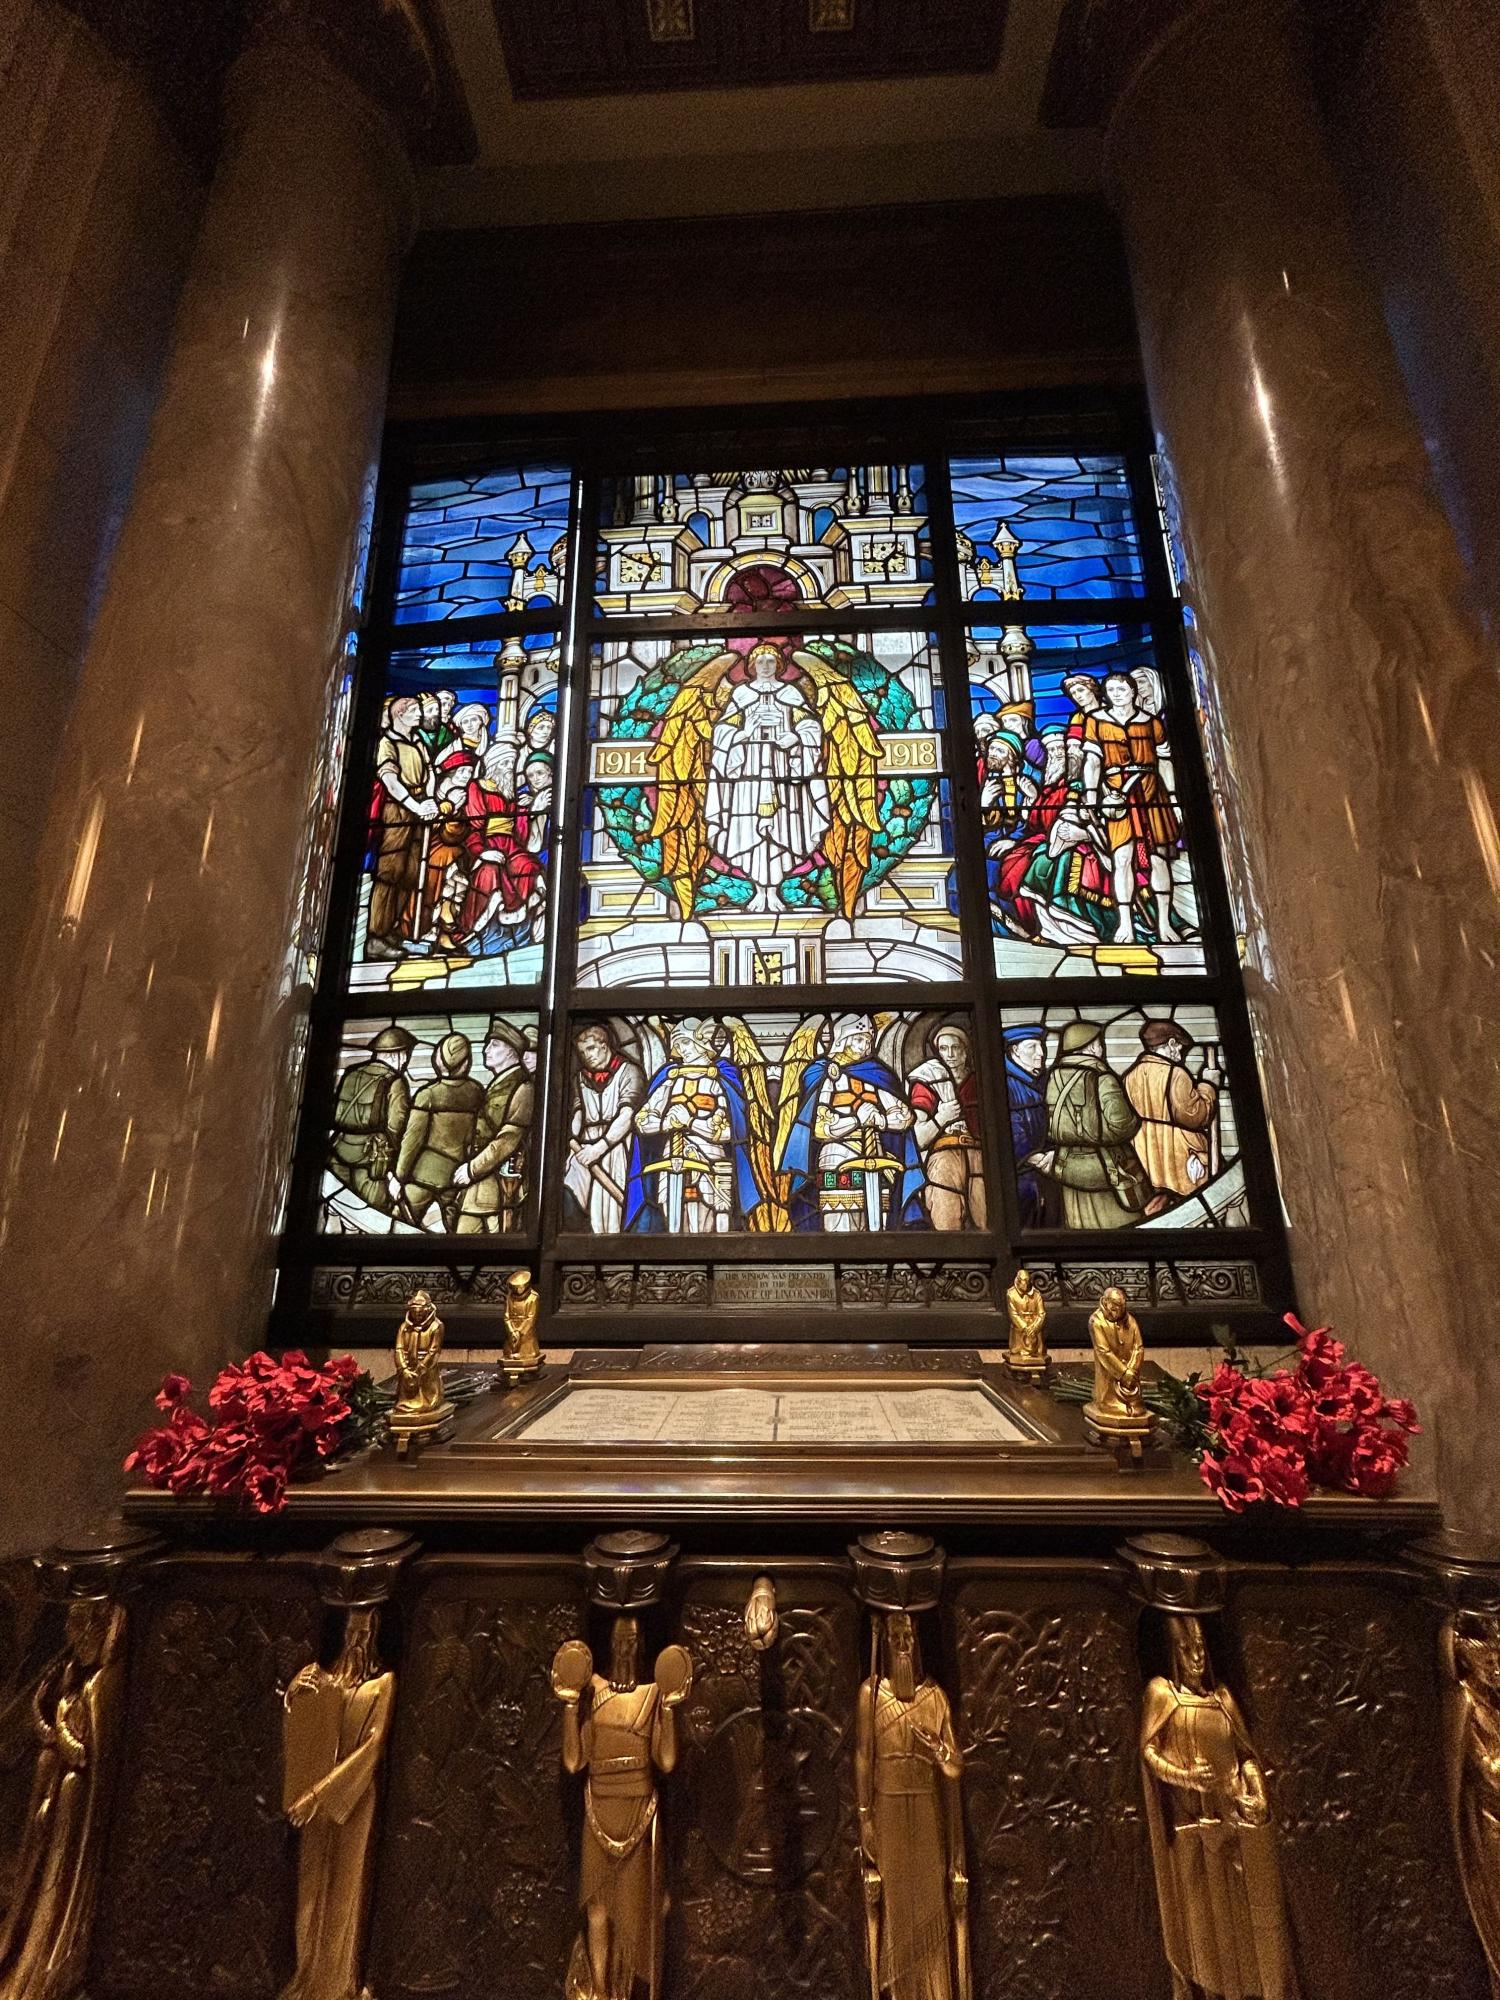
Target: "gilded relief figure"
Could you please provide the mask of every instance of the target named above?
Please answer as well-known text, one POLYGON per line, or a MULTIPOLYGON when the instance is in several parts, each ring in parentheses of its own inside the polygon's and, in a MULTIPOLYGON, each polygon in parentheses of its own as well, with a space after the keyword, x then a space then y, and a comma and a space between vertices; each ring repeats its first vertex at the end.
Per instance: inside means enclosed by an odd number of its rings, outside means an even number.
POLYGON ((1500 2000, 1500 1620, 1463 1610, 1446 1621, 1441 1640, 1443 1664, 1446 1671, 1445 1730, 1452 1825, 1465 1896, 1489 1966, 1492 1990, 1500 2000))
POLYGON ((1042 1374, 1049 1364, 1044 1335, 1046 1304, 1025 1267, 1017 1271, 1014 1282, 1007 1288, 1006 1296, 1010 1332, 1006 1359, 1010 1372, 1018 1374, 1042 1374))
POLYGON ((0 1931, 0 2000, 70 2000, 84 1977, 101 1860, 108 1794, 124 1696, 124 1609, 106 1598, 75 1599, 68 1607, 65 1648, 43 1673, 32 1696, 30 1720, 39 1747, 21 1846, 16 1860, 11 1901, 0 1931))
POLYGON ((312 1662, 296 1673, 285 1695, 283 1804, 287 1819, 300 1831, 296 1928, 297 1966, 281 2000, 362 2000, 360 1957, 368 1902, 379 1771, 393 1715, 396 1676, 380 1669, 376 1653, 376 1610, 357 1606, 348 1612, 342 1651, 331 1670, 312 1662))
POLYGON ((865 1891, 868 1959, 872 2000, 969 2000, 971 1989, 967 1909, 968 1885, 961 1803, 962 1756, 956 1742, 948 1699, 936 1682, 923 1675, 915 1630, 909 1613, 891 1610, 883 1618, 883 1660, 861 1686, 856 1720, 856 1785, 865 1891))
POLYGON ((1146 1690, 1141 1739, 1144 1786, 1165 1949, 1173 1976, 1175 2000, 1297 2000, 1298 1994, 1265 1781, 1237 1704, 1227 1689, 1215 1683, 1200 1622, 1192 1615, 1168 1615, 1165 1622, 1172 1648, 1173 1675, 1154 1678, 1146 1690))
POLYGON ((1089 1323, 1095 1366, 1093 1395, 1083 1412, 1086 1425, 1104 1441, 1146 1439, 1153 1434, 1156 1422, 1141 1398, 1140 1387, 1144 1363, 1144 1345, 1138 1320, 1129 1312, 1125 1293, 1113 1285, 1104 1290, 1089 1323))
POLYGON ((692 1687, 692 1664, 684 1648, 669 1645, 658 1657, 653 1680, 639 1681, 639 1629, 635 1617, 623 1613, 614 1620, 609 1679, 595 1673, 590 1649, 580 1640, 565 1641, 554 1657, 551 1683, 563 1710, 562 1762, 570 1774, 587 1771, 579 1898, 584 1922, 567 1973, 566 2000, 632 2000, 643 1990, 647 2000, 659 2000, 667 1903, 655 1772, 671 1773, 680 1751, 677 1712, 692 1687))

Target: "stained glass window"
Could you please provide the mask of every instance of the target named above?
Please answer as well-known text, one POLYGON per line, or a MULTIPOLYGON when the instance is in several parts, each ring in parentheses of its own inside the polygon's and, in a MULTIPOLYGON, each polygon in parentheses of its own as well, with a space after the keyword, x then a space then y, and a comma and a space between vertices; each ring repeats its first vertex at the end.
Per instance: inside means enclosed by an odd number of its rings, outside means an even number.
POLYGON ((541 979, 548 876, 556 799, 557 641, 540 632, 504 641, 484 639, 391 656, 375 751, 361 887, 355 919, 351 979, 353 988, 409 992, 417 988, 531 984, 541 979))
POLYGON ((394 614, 397 622, 422 622, 509 612, 539 611, 560 606, 565 576, 570 474, 564 466, 504 466, 472 476, 434 479, 413 486, 405 515, 394 614))
POLYGON ((608 642, 595 653, 590 704, 580 906, 579 978, 582 985, 777 985, 888 979, 919 982, 955 976, 961 964, 937 640, 921 633, 778 638, 733 634, 683 642, 663 636, 608 642))
POLYGON ((999 457, 967 457, 953 460, 950 467, 961 586, 965 598, 982 602, 1141 594, 1145 584, 1127 472, 1120 456, 1006 455, 999 457))
POLYGON ((768 471, 647 474, 605 482, 599 529, 597 607, 601 615, 638 618, 703 613, 750 617, 928 603, 932 594, 931 540, 923 467, 909 464, 768 471))
POLYGON ((1175 1006, 1008 1009, 1002 1014, 1006 1080, 1021 1227, 1105 1231, 1247 1226, 1250 1222, 1234 1102, 1227 1083, 1222 1032, 1212 1008, 1183 1002, 1175 1006))
POLYGON ((303 1132, 289 1197, 279 1310, 286 1338, 387 1338, 410 1291, 428 1288, 457 1340, 496 1344, 511 1271, 537 1272, 544 1340, 581 1343, 721 1336, 885 1338, 897 1313, 912 1337, 1000 1345, 1006 1283, 1025 1260, 1062 1341, 1080 1341, 1102 1287, 1119 1283, 1155 1339, 1202 1341, 1221 1317, 1249 1337, 1293 1304, 1213 813, 1234 814, 1233 771, 1204 759, 1197 732, 1216 695, 1165 562, 1145 431, 1106 409, 1079 426, 1033 405, 989 419, 899 409, 869 434, 837 412, 787 428, 652 431, 624 420, 539 447, 454 448, 387 480, 377 516, 375 582, 313 815, 339 833, 309 858, 310 890, 329 879, 328 925, 299 924, 297 965, 316 969, 303 1132), (595 572, 565 590, 569 551, 583 547, 595 572), (823 468, 745 469, 822 456, 823 468))
POLYGON ((536 1015, 479 1013, 386 1017, 347 1023, 339 1053, 337 1083, 321 1180, 321 1227, 330 1234, 376 1235, 426 1233, 478 1238, 520 1231, 528 1204, 538 1045, 536 1015))
POLYGON ((639 1233, 714 1237, 734 1233, 835 1234, 983 1228, 987 1219, 973 1028, 966 1015, 946 1011, 854 1012, 836 1014, 588 1018, 576 1026, 563 1189, 564 1227, 604 1235, 639 1233))
POLYGON ((997 970, 1002 977, 1203 971, 1205 960, 1188 837, 1177 791, 1166 685, 1144 628, 1047 623, 970 629, 968 669, 988 896, 997 970))

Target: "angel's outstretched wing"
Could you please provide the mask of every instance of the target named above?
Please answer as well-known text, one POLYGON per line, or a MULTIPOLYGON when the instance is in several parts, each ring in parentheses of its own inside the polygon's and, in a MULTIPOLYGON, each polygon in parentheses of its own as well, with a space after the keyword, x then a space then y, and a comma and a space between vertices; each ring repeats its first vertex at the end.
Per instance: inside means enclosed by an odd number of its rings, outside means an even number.
POLYGON ((798 1110, 804 1073, 816 1054, 826 1017, 815 1014, 799 1024, 787 1041, 783 1054, 778 1089, 774 1146, 774 1158, 779 1162, 783 1156, 798 1110))
POLYGON ((713 657, 687 679, 673 697, 647 758, 654 772, 655 802, 650 834, 661 841, 662 873, 672 888, 683 922, 691 919, 698 889, 709 860, 706 802, 713 729, 727 701, 725 682, 736 656, 725 651, 713 657))
POLYGON ((763 1199, 751 1225, 760 1231, 783 1232, 789 1227, 785 1189, 775 1167, 776 1114, 773 1107, 768 1064, 764 1052, 749 1025, 739 1016, 724 1016, 724 1024, 730 1032, 732 1056, 744 1083, 750 1138, 750 1161, 755 1180, 763 1199))
POLYGON ((879 832, 878 777, 881 744, 873 719, 849 678, 836 666, 813 652, 799 650, 792 657, 813 683, 814 698, 825 741, 825 766, 830 806, 830 824, 824 843, 840 912, 847 920, 854 917, 870 860, 874 833, 879 832))

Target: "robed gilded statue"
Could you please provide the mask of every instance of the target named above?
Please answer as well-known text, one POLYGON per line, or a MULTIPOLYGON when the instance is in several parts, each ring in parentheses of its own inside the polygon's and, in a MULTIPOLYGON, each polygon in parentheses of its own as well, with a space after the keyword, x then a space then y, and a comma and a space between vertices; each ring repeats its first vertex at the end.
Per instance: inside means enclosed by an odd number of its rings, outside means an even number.
POLYGON ((580 1640, 565 1641, 554 1657, 551 1684, 563 1708, 562 1761, 569 1774, 587 1771, 579 1898, 584 1921, 568 1969, 565 2000, 633 2000, 638 1991, 656 2000, 661 1986, 666 1900, 655 1772, 671 1773, 679 1750, 677 1711, 692 1687, 692 1660, 681 1646, 668 1646, 658 1657, 653 1680, 639 1681, 639 1630, 635 1617, 623 1614, 614 1620, 609 1679, 594 1673, 591 1650, 580 1640))
POLYGON ((883 1658, 860 1688, 856 1720, 856 1787, 866 1903, 867 1947, 872 2000, 969 2000, 971 1989, 967 1908, 968 1888, 960 1787, 963 1766, 947 1697, 936 1683, 923 1675, 915 1630, 908 1612, 891 1610, 883 1619, 883 1658))
POLYGON ((369 1893, 378 1775, 394 1711, 395 1675, 380 1670, 376 1654, 376 1610, 358 1606, 348 1612, 342 1651, 331 1670, 313 1662, 296 1673, 285 1695, 283 1805, 287 1817, 300 1831, 296 1928, 297 1966, 281 2000, 361 2000, 360 1957, 369 1893))
POLYGON ((1017 1271, 1015 1279, 1006 1291, 1009 1337, 1006 1361, 1013 1374, 1042 1374, 1047 1370, 1048 1360, 1044 1332, 1047 1311, 1045 1302, 1035 1285, 1029 1270, 1023 1267, 1017 1271))
POLYGON ((1265 1781, 1238 1706, 1229 1690, 1215 1683, 1200 1622, 1195 1615, 1168 1615, 1166 1622, 1173 1658, 1172 1675, 1153 1678, 1146 1690, 1141 1738, 1144 1788, 1165 1947, 1177 2000, 1295 2000, 1298 1993, 1265 1781))
POLYGON ((1155 1420, 1140 1394, 1144 1362, 1144 1345, 1139 1323, 1129 1309, 1124 1291, 1112 1285, 1101 1293, 1098 1306, 1088 1322, 1094 1358, 1094 1394, 1083 1410, 1086 1432, 1098 1443, 1132 1443, 1136 1448, 1155 1431, 1155 1420))
POLYGON ((124 1693, 124 1609, 106 1598, 75 1599, 68 1607, 64 1649, 42 1674, 32 1697, 30 1719, 38 1750, 21 1847, 15 1863, 11 1901, 0 1929, 0 2000, 72 2000, 84 1977, 107 1813, 107 1800, 124 1693))
POLYGON ((1445 1623, 1441 1644, 1447 1683, 1445 1698, 1446 1749, 1452 1828, 1466 1899, 1489 1966, 1492 1990, 1500 2000, 1500 1623, 1493 1616, 1460 1611, 1445 1623))

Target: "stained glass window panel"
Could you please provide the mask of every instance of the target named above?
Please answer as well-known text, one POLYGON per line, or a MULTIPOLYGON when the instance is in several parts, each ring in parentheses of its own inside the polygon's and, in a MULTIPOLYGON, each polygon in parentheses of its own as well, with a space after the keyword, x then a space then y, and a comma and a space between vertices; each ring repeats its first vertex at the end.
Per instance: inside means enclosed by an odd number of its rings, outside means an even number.
POLYGON ((706 1018, 615 1017, 580 1022, 575 1029, 564 1175, 564 1228, 579 1231, 705 1236, 739 1233, 862 1234, 887 1230, 957 1231, 986 1226, 986 1206, 972 1031, 964 1014, 915 1010, 898 1012, 774 1013, 706 1018))
POLYGON ((1020 623, 970 630, 968 669, 988 892, 997 971, 1004 977, 1109 975, 1202 972, 1206 966, 1196 886, 1177 789, 1164 682, 1144 627, 1020 623))
POLYGON ((542 976, 557 753, 558 645, 552 634, 399 652, 389 662, 386 697, 369 785, 369 820, 353 942, 351 984, 358 990, 533 984, 542 976))
POLYGON ((413 486, 404 524, 394 612, 396 622, 409 623, 509 612, 535 611, 562 605, 571 476, 566 466, 511 466, 495 468, 472 476, 433 479, 413 486))
POLYGON ((345 1023, 338 1059, 339 1076, 320 1192, 319 1226, 328 1233, 363 1235, 449 1233, 477 1237, 512 1234, 523 1227, 530 1188, 530 1159, 536 1088, 538 1025, 536 1014, 479 1012, 385 1018, 345 1023))
POLYGON ((747 635, 610 642, 596 652, 589 709, 588 780, 584 796, 578 975, 580 985, 766 985, 952 979, 961 969, 943 709, 936 640, 922 633, 875 633, 846 638, 764 639, 747 635))
POLYGON ((1144 579, 1124 460, 1116 456, 1005 455, 951 460, 953 505, 963 596, 977 602, 1143 594, 1144 579))
POLYGON ((1022 1227, 1102 1230, 1248 1226, 1250 1222, 1234 1103, 1227 1083, 1219 1026, 1213 1010, 1204 1005, 1185 1003, 1169 1007, 1049 1007, 1037 1011, 1005 1010, 1002 1015, 1006 1085, 1022 1227))
POLYGON ((922 466, 896 465, 770 471, 640 475, 605 481, 597 554, 597 611, 604 616, 710 615, 761 618, 812 610, 930 603, 932 596, 931 539, 922 466))

